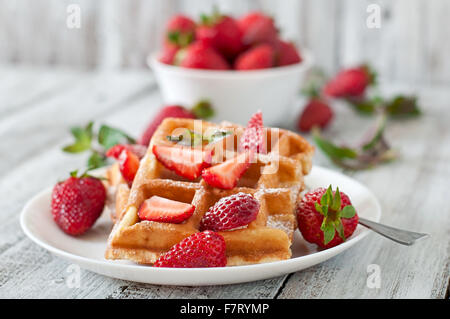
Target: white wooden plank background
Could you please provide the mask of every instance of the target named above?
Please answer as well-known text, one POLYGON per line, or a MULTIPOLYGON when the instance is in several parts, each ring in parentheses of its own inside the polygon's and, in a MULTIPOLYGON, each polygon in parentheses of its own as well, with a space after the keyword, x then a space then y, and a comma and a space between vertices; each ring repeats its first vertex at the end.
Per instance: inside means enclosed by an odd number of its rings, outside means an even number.
MULTIPOLYGON (((112 72, 93 73, 58 70, 15 68, 0 68, 0 193, 0 297, 35 298, 165 298, 169 297, 190 298, 323 298, 370 298, 443 298, 448 295, 450 234, 450 216, 447 203, 450 174, 448 163, 450 159, 449 101, 450 93, 446 87, 429 87, 413 85, 399 86, 387 83, 383 86, 388 94, 397 91, 418 93, 425 112, 424 116, 415 120, 391 122, 387 133, 392 144, 402 152, 402 158, 394 163, 371 170, 356 173, 345 172, 368 186, 381 201, 383 211, 382 222, 404 228, 430 233, 432 237, 412 247, 403 247, 373 233, 351 249, 324 263, 297 273, 268 280, 237 285, 208 287, 168 287, 139 284, 105 277, 82 270, 80 289, 70 289, 65 285, 68 263, 33 244, 20 230, 19 213, 27 200, 42 189, 55 183, 70 171, 83 165, 86 157, 63 154, 60 148, 72 140, 67 129, 72 125, 85 123, 92 119, 119 127, 134 135, 140 132, 162 101, 151 74, 146 71, 112 72), (381 288, 369 289, 366 285, 368 264, 378 264, 381 269, 381 288)), ((370 120, 366 118, 359 118, 343 104, 336 104, 337 117, 328 133, 344 140, 352 139, 355 131, 364 130, 370 120)), ((313 163, 333 167, 321 154, 317 153, 313 163)))
POLYGON ((367 61, 373 63, 386 80, 426 84, 450 84, 450 21, 450 2, 446 0, 338 0, 334 1, 324 0, 109 0, 0 0, 0 63, 21 63, 43 65, 59 65, 83 68, 101 67, 106 68, 131 67, 145 67, 145 56, 159 47, 164 22, 174 13, 182 12, 197 18, 201 12, 209 12, 214 4, 225 12, 240 15, 250 10, 260 9, 274 16, 284 36, 313 51, 319 65, 329 72, 334 72, 341 66, 367 61), (67 9, 68 4, 79 4, 81 11, 81 29, 66 28, 67 9), (379 4, 381 9, 381 29, 369 29, 366 25, 368 4, 379 4))

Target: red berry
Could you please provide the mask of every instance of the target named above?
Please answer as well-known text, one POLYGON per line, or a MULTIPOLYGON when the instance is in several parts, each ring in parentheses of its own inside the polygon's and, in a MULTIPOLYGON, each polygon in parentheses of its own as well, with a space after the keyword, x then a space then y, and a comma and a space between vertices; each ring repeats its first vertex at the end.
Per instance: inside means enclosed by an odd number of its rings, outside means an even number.
POLYGON ((233 67, 237 70, 250 70, 259 69, 270 68, 274 66, 275 52, 271 46, 267 44, 261 44, 246 51, 240 54, 237 58, 233 67))
POLYGON ((224 189, 232 189, 237 186, 238 181, 247 170, 250 166, 253 156, 253 152, 249 152, 245 151, 247 152, 241 154, 222 163, 203 170, 202 177, 206 183, 213 187, 224 189))
POLYGON ((134 180, 134 178, 138 170, 140 165, 140 161, 138 156, 132 152, 126 149, 124 149, 120 154, 118 158, 119 168, 122 176, 131 188, 131 186, 134 180))
POLYGON ((215 49, 228 59, 234 58, 242 49, 242 40, 241 42, 242 34, 235 20, 228 16, 223 16, 219 15, 211 18, 205 17, 205 21, 196 29, 196 37, 198 40, 205 41, 212 45, 215 49))
POLYGON ((251 117, 243 134, 240 139, 239 148, 241 152, 245 150, 251 150, 257 153, 266 153, 265 133, 262 116, 262 112, 258 111, 251 117))
POLYGON ((200 176, 203 169, 210 166, 212 155, 212 150, 208 149, 209 150, 196 149, 188 147, 174 146, 154 145, 152 150, 157 159, 167 168, 174 171, 177 174, 188 179, 193 180, 200 176))
POLYGON ((247 46, 251 46, 256 44, 265 43, 273 43, 277 40, 278 33, 277 29, 272 18, 263 14, 260 12, 252 12, 242 17, 238 22, 239 27, 242 33, 242 42, 247 46))
MULTIPOLYGON (((297 208, 297 217, 299 229, 304 239, 309 242, 314 243, 323 248, 330 248, 340 244, 345 240, 339 235, 338 231, 332 228, 332 240, 325 244, 324 232, 321 228, 324 219, 324 215, 316 210, 316 203, 320 205, 322 197, 328 191, 323 188, 319 188, 307 193, 303 198, 297 208)), ((342 211, 347 206, 351 205, 351 202, 348 196, 344 193, 340 191, 340 204, 337 210, 333 210, 331 204, 328 205, 328 215, 330 219, 330 227, 334 227, 333 224, 342 222, 344 238, 348 238, 352 235, 358 224, 358 215, 355 213, 353 217, 349 218, 339 217, 341 218, 332 218, 336 216, 336 211, 342 211)), ((334 197, 338 191, 332 193, 334 197)))
POLYGON ((175 58, 175 63, 180 66, 188 68, 203 69, 226 70, 230 68, 228 62, 210 45, 206 42, 202 41, 196 41, 187 47, 183 49, 178 52, 175 58))
POLYGON ((255 220, 259 211, 260 204, 254 197, 248 194, 240 192, 236 194, 226 197, 220 199, 214 206, 210 207, 203 217, 201 223, 201 229, 204 230, 222 231, 236 228, 247 225, 251 222, 255 220))
POLYGON ((146 129, 143 133, 139 140, 139 144, 143 145, 148 146, 153 135, 157 128, 165 118, 171 117, 180 118, 187 118, 196 119, 195 115, 191 112, 183 107, 178 105, 171 105, 167 106, 164 106, 156 115, 153 119, 148 125, 146 129))
POLYGON ((294 64, 299 63, 303 60, 302 59, 297 49, 293 43, 287 42, 280 40, 278 40, 278 42, 276 46, 276 54, 277 66, 282 66, 294 64))
POLYGON ((167 45, 163 48, 162 52, 159 57, 159 61, 163 63, 168 64, 170 65, 174 63, 175 56, 179 49, 177 46, 173 45, 167 45))
POLYGON ((159 222, 174 223, 180 223, 191 217, 195 209, 195 206, 185 203, 172 200, 157 196, 152 196, 151 198, 144 201, 140 207, 138 215, 141 220, 155 221, 159 222))
POLYGON ((54 186, 52 194, 51 209, 54 220, 61 229, 68 234, 73 235, 81 235, 91 228, 101 214, 103 210, 106 198, 106 191, 104 185, 99 179, 92 177, 80 177, 72 176, 63 182, 59 183, 54 186))
POLYGON ((106 153, 106 156, 118 159, 123 150, 127 150, 135 154, 140 159, 144 157, 146 153, 147 148, 145 146, 137 144, 117 144, 109 149, 106 153))
POLYGON ((226 246, 224 238, 220 234, 210 231, 206 231, 196 233, 186 238, 174 246, 167 252, 159 257, 157 261, 154 263, 154 267, 190 268, 207 267, 222 267, 226 266, 226 246))
POLYGON ((176 15, 169 20, 166 27, 166 36, 164 40, 165 46, 169 46, 182 47, 186 46, 194 40, 195 32, 196 25, 194 21, 187 17, 183 15, 176 15))
POLYGON ((332 79, 327 83, 324 89, 324 93, 329 96, 336 97, 357 97, 363 95, 367 87, 371 82, 371 78, 372 76, 369 69, 365 66, 356 68, 346 69, 341 71, 332 79))
POLYGON ((301 114, 298 120, 297 126, 299 130, 305 132, 309 132, 314 126, 318 126, 322 128, 326 127, 331 121, 334 115, 332 110, 327 103, 322 100, 318 98, 312 98, 307 104, 301 114))

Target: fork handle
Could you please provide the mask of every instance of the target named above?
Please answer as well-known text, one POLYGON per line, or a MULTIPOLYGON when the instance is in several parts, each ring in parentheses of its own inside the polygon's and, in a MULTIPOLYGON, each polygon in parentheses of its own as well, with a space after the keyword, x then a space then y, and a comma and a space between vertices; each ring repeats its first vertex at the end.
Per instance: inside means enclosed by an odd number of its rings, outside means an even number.
POLYGON ((383 236, 396 242, 401 244, 410 246, 414 244, 419 239, 428 237, 429 235, 424 233, 420 233, 408 231, 392 227, 375 222, 368 220, 364 218, 359 218, 359 224, 360 224, 383 236))

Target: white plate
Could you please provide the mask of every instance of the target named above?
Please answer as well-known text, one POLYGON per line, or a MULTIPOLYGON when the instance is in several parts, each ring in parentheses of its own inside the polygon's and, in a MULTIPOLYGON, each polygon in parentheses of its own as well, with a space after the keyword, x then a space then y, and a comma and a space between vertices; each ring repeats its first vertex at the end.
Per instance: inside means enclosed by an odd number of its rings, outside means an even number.
MULTIPOLYGON (((283 261, 261 264, 229 267, 180 269, 168 268, 156 268, 149 266, 138 265, 127 261, 111 261, 103 259, 106 243, 112 224, 107 212, 102 215, 91 230, 79 237, 72 237, 62 232, 53 221, 50 211, 51 187, 37 195, 26 204, 21 215, 21 226, 26 235, 39 245, 59 256, 86 269, 103 275, 121 279, 152 284, 197 286, 202 285, 231 284, 266 279, 298 271, 322 262, 338 254, 352 246, 368 234, 369 230, 359 225, 354 233, 347 241, 342 244, 327 250, 317 250, 315 246, 304 241, 300 233, 296 231, 292 247, 293 255, 291 259, 283 261)), ((379 221, 381 214, 380 206, 375 196, 364 186, 358 182, 339 173, 320 167, 315 166, 305 180, 308 189, 320 187, 326 187, 331 184, 348 194, 359 215, 374 221, 379 221)))

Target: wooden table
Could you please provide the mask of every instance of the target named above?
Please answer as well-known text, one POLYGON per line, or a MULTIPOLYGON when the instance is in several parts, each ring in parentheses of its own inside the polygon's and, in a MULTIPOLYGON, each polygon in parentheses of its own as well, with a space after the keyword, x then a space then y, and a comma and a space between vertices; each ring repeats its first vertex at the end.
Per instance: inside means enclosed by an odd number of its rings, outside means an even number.
MULTIPOLYGON (((60 148, 72 140, 67 128, 94 119, 123 129, 137 136, 162 102, 152 75, 148 72, 116 72, 92 73, 61 70, 35 70, 23 68, 0 68, 0 297, 19 298, 275 298, 448 298, 449 275, 450 211, 448 203, 450 196, 450 92, 447 88, 420 88, 403 86, 385 85, 384 91, 394 91, 401 87, 404 91, 418 92, 425 114, 419 119, 390 122, 387 134, 393 145, 401 151, 402 157, 396 162, 367 171, 346 173, 367 185, 382 202, 382 223, 432 234, 430 238, 410 247, 401 246, 373 233, 352 248, 332 259, 303 271, 263 281, 236 285, 205 287, 175 287, 147 285, 108 278, 88 271, 81 271, 81 288, 68 288, 65 283, 68 263, 34 244, 22 232, 19 223, 19 215, 26 201, 42 189, 65 177, 70 170, 83 167, 87 157, 64 154, 60 148), (367 284, 372 264, 378 265, 381 272, 380 288, 369 288, 367 284)), ((336 109, 337 117, 328 134, 344 139, 352 138, 366 127, 370 119, 358 117, 343 104, 337 104, 336 109)), ((315 164, 334 167, 319 151, 314 160, 315 164)))

